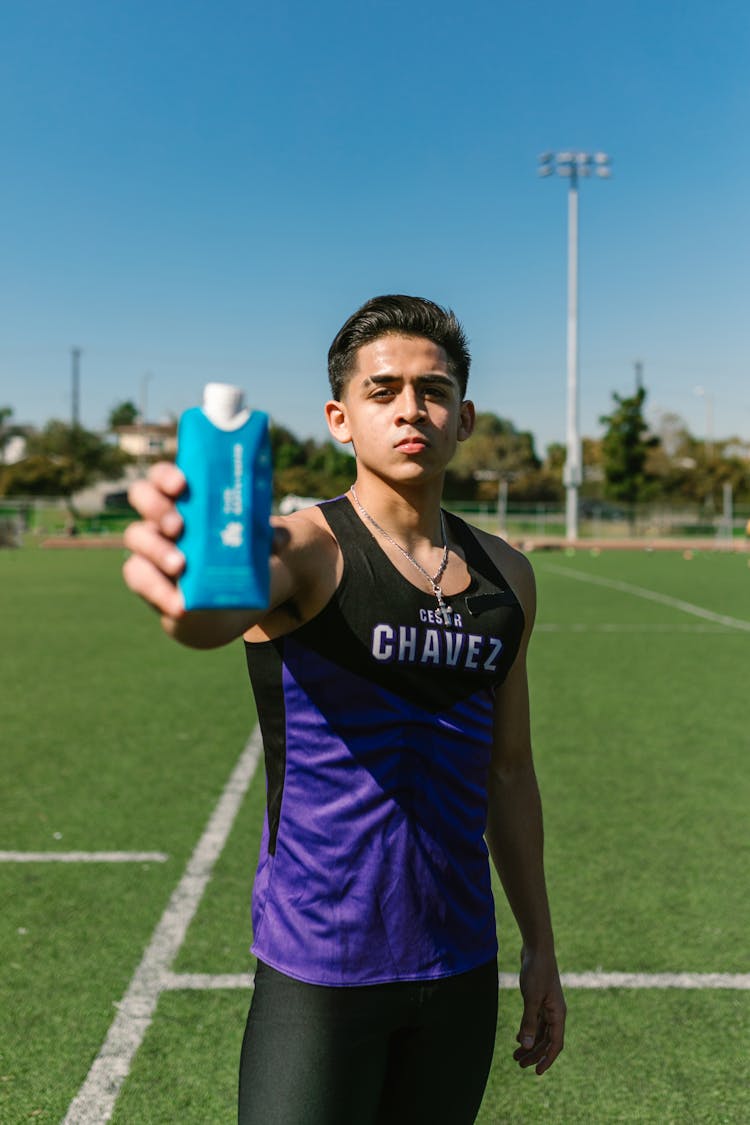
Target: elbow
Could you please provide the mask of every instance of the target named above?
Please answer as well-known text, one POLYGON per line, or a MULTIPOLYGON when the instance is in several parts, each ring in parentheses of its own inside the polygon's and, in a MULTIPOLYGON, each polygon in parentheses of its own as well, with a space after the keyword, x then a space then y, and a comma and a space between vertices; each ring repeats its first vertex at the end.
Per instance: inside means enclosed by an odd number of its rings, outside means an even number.
POLYGON ((536 775, 530 749, 528 754, 511 759, 493 760, 490 766, 488 784, 490 791, 505 791, 530 782, 536 785, 536 775))

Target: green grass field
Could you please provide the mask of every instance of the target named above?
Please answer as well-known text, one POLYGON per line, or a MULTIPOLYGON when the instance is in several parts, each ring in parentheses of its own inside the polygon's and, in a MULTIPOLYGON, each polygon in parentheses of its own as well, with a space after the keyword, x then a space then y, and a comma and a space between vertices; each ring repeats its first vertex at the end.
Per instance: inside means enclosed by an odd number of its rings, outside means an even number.
MULTIPOLYGON (((539 614, 530 667, 536 762, 545 803, 548 875, 563 973, 640 973, 641 987, 568 987, 569 1027, 566 1052, 543 1080, 517 1069, 511 1058, 521 1008, 515 991, 502 990, 495 1063, 479 1122, 494 1123, 743 1122, 750 1120, 747 1041, 750 1036, 750 993, 744 988, 652 988, 651 974, 749 974, 749 882, 750 568, 744 555, 658 553, 532 555, 539 585, 539 614)), ((0 848, 8 852, 163 852, 168 859, 118 863, 1 862, 0 867, 0 1122, 61 1121, 90 1070, 131 980, 255 723, 240 644, 209 654, 183 650, 162 637, 154 615, 125 592, 119 551, 28 551, 0 551, 0 729, 1 733, 0 848)), ((115 1125, 218 1125, 234 1121, 237 1062, 249 994, 230 980, 217 989, 215 975, 249 973, 249 897, 262 817, 264 782, 257 771, 171 968, 178 974, 207 974, 192 985, 163 991, 115 1105, 115 1125)), ((497 893, 501 970, 514 972, 519 949, 514 924, 497 893)))

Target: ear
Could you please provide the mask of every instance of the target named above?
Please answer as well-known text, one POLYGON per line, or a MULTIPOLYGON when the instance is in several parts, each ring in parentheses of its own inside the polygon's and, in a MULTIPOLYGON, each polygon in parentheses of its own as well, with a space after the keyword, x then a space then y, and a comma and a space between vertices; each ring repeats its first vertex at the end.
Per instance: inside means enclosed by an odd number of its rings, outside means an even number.
POLYGON ((325 405, 325 415, 327 424, 332 437, 337 441, 346 445, 352 441, 352 436, 350 431, 346 409, 344 403, 336 400, 330 400, 325 405))
POLYGON ((458 441, 464 441, 472 434, 475 425, 476 415, 474 403, 470 400, 464 400, 460 405, 458 427, 457 435, 458 441))

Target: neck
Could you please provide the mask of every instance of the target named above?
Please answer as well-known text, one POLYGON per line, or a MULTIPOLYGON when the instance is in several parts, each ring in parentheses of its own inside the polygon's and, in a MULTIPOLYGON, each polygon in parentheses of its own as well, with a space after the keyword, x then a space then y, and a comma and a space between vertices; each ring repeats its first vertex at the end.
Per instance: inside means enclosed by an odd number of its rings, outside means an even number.
POLYGON ((442 478, 415 486, 390 484, 380 480, 374 482, 359 472, 354 487, 360 503, 377 523, 405 546, 426 540, 435 545, 442 545, 442 536, 440 515, 442 487, 442 478))

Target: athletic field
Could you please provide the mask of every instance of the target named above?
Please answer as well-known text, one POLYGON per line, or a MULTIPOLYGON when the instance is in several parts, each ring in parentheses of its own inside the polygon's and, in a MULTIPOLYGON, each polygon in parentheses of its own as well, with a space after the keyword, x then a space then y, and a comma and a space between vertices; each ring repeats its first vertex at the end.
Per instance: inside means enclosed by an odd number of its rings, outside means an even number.
MULTIPOLYGON (((208 654, 182 650, 161 635, 155 617, 120 584, 120 551, 28 550, 0 552, 0 737, 2 748, 0 799, 0 1123, 114 1121, 120 1125, 217 1125, 234 1121, 237 1062, 251 982, 249 898, 262 816, 264 786, 241 644, 208 654)), ((750 572, 747 555, 588 552, 533 554, 539 589, 539 616, 530 667, 536 760, 545 803, 548 878, 569 1008, 566 1052, 543 1079, 517 1069, 511 1058, 521 1007, 512 980, 504 975, 495 1063, 480 1123, 747 1122, 750 1118, 750 894, 750 783, 750 572)), ((515 972, 520 941, 499 895, 498 924, 503 975, 515 972)))

